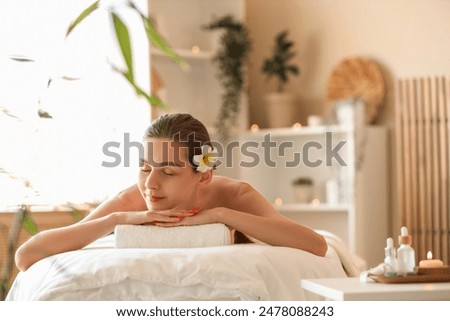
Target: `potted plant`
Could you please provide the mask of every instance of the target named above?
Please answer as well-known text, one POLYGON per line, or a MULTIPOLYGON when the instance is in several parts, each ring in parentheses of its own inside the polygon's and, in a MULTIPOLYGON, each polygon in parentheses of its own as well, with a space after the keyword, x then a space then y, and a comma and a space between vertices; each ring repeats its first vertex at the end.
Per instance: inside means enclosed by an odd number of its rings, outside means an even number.
POLYGON ((294 43, 288 40, 288 31, 285 30, 277 34, 275 38, 275 43, 272 52, 272 56, 264 60, 262 67, 262 72, 267 75, 268 79, 276 78, 277 82, 276 92, 268 93, 265 97, 266 116, 270 127, 286 127, 291 125, 295 122, 296 104, 296 99, 293 94, 285 92, 285 85, 288 83, 290 75, 298 75, 300 72, 298 66, 290 62, 296 54, 293 50, 294 43))
POLYGON ((221 30, 219 42, 219 47, 213 58, 213 62, 218 66, 219 71, 217 76, 224 89, 221 106, 216 124, 218 135, 224 141, 230 137, 231 131, 236 125, 238 120, 237 117, 240 111, 241 97, 245 85, 244 72, 246 59, 251 49, 251 44, 248 32, 244 25, 240 22, 236 21, 234 17, 230 15, 226 15, 215 19, 210 23, 202 27, 209 31, 216 31, 221 30))
POLYGON ((313 195, 314 190, 313 192, 314 183, 312 179, 308 177, 299 177, 292 182, 293 190, 294 200, 299 203, 309 203, 312 201, 313 195))

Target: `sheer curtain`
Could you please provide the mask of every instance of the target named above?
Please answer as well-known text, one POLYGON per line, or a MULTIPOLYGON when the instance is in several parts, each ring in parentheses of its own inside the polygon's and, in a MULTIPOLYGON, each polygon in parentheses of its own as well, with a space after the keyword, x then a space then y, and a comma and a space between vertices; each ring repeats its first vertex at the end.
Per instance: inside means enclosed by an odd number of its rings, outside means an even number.
MULTIPOLYGON (((112 70, 110 63, 122 68, 123 64, 105 8, 100 8, 90 16, 65 40, 65 33, 68 26, 82 10, 94 1, 81 0, 44 0, 40 1, 26 0, 0 2, 0 38, 2 42, 0 49, 0 160, 0 206, 24 204, 62 204, 68 202, 86 202, 99 201, 136 182, 138 171, 138 149, 126 145, 124 139, 139 142, 149 122, 149 107, 142 98, 138 98, 123 78, 112 70), (105 167, 103 162, 112 163, 112 158, 104 154, 104 145, 109 142, 119 143, 121 147, 109 148, 122 159, 116 167, 105 167), (34 62, 18 62, 10 57, 27 56, 34 62), (48 113, 52 118, 39 117, 39 111, 48 113), (126 155, 131 160, 128 167, 124 162, 126 155), (29 181, 33 189, 25 187, 24 181, 29 181)), ((129 28, 132 39, 134 66, 137 80, 141 88, 149 88, 149 51, 144 29, 136 17, 124 5, 119 13, 129 28)), ((147 12, 146 1, 136 1, 143 12, 147 12)))

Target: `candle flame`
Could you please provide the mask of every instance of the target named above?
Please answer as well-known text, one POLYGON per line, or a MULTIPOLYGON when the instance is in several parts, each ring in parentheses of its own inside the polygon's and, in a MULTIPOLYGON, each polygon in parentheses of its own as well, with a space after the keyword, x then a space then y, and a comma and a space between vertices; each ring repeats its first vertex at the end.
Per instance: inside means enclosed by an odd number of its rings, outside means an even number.
POLYGON ((275 200, 275 204, 276 206, 280 206, 283 205, 283 199, 279 198, 276 198, 275 200))
POLYGON ((427 259, 430 260, 433 258, 432 252, 430 251, 428 251, 427 254, 427 259))
POLYGON ((200 52, 200 47, 196 45, 194 45, 191 49, 192 53, 195 54, 199 54, 200 52))
POLYGON ((253 132, 257 132, 259 130, 259 126, 256 124, 252 124, 250 128, 251 131, 253 132))

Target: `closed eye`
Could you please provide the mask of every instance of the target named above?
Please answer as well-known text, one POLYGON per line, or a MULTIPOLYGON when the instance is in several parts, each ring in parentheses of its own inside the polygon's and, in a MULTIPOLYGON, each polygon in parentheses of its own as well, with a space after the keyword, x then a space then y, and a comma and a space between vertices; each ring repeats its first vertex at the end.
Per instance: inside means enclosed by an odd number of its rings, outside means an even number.
POLYGON ((169 176, 173 176, 176 172, 176 170, 171 166, 165 166, 167 167, 163 167, 162 171, 165 175, 169 176))
POLYGON ((141 159, 139 162, 140 168, 141 171, 144 172, 149 172, 151 171, 151 167, 148 163, 141 159))

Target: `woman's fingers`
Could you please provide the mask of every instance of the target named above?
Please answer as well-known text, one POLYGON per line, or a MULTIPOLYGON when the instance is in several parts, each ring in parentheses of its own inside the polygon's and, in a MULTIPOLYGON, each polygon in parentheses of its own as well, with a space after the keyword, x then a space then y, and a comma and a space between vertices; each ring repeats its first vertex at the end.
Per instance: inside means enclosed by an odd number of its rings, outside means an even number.
POLYGON ((195 209, 187 210, 151 210, 147 212, 148 214, 146 215, 150 216, 155 215, 173 217, 187 217, 192 216, 198 213, 199 212, 199 208, 193 208, 195 209))
POLYGON ((155 222, 154 225, 164 227, 176 226, 187 225, 185 226, 194 225, 198 225, 205 224, 214 223, 218 222, 215 220, 214 216, 206 213, 207 212, 203 212, 199 214, 198 215, 185 217, 181 218, 180 221, 176 222, 155 222))
POLYGON ((182 218, 183 217, 175 216, 171 216, 163 215, 152 213, 147 213, 148 222, 179 222, 182 218))
POLYGON ((144 224, 167 223, 171 223, 175 224, 178 223, 184 219, 191 217, 197 214, 199 210, 198 208, 195 208, 191 210, 152 210, 148 211, 123 213, 122 214, 126 215, 126 220, 125 224, 144 224))

